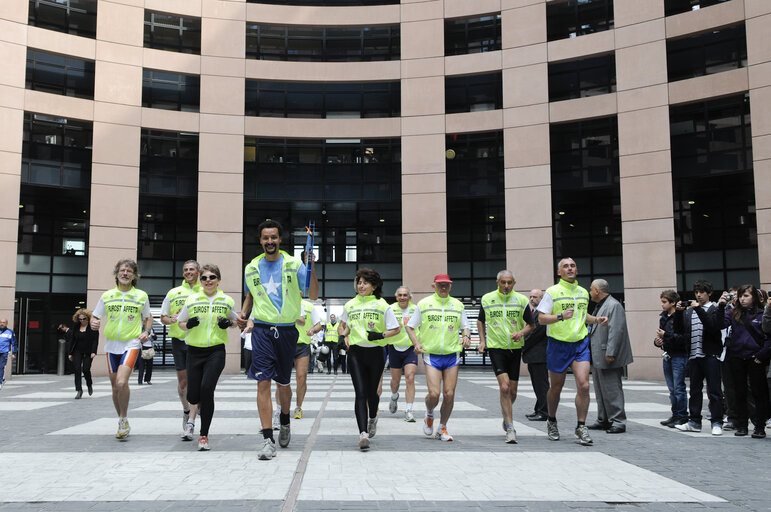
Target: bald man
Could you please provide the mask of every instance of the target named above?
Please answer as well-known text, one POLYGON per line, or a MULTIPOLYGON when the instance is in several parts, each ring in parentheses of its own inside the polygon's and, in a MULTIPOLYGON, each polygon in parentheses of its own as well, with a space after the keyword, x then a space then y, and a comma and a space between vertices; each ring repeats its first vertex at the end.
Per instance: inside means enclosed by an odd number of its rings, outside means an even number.
POLYGON ((549 387, 549 381, 546 360, 546 350, 547 344, 546 327, 538 323, 538 315, 537 308, 543 296, 543 291, 539 289, 532 289, 529 294, 529 306, 531 314, 536 323, 534 328, 525 338, 525 342, 522 351, 522 359, 527 365, 531 383, 536 397, 533 413, 525 415, 529 421, 546 421, 548 417, 547 400, 547 394, 549 387))

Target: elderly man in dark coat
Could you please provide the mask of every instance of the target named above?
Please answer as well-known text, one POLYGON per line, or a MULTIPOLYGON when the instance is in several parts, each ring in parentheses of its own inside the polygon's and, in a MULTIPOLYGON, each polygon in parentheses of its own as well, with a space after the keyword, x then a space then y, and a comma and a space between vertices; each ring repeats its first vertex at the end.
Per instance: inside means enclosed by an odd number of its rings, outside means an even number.
POLYGON ((591 284, 589 292, 593 302, 597 304, 592 315, 608 317, 607 326, 594 325, 590 335, 593 380, 597 406, 597 421, 587 428, 594 430, 604 430, 608 433, 615 434, 626 432, 626 418, 622 385, 623 367, 633 362, 624 308, 616 299, 611 296, 609 286, 606 280, 596 279, 591 284))

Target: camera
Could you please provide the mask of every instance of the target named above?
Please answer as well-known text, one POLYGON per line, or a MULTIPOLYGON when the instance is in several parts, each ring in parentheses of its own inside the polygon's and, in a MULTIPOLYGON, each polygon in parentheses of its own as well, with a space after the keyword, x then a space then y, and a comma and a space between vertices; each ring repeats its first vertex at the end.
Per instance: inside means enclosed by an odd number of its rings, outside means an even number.
POLYGON ((726 301, 730 301, 734 299, 735 298, 735 294, 733 293, 728 293, 726 297, 726 301))

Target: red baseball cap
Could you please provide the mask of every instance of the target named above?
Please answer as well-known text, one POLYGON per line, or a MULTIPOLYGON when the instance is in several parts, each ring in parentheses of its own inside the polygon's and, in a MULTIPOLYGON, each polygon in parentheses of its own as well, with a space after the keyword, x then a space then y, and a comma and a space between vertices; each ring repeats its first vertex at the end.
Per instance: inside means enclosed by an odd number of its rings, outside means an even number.
POLYGON ((437 274, 434 279, 435 284, 436 283, 451 283, 453 282, 450 278, 448 274, 437 274))

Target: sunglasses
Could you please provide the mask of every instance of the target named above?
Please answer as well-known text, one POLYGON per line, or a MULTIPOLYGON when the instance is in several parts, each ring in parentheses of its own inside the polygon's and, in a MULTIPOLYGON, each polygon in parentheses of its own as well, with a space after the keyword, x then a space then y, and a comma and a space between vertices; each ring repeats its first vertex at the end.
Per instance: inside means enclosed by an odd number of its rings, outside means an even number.
POLYGON ((211 281, 218 279, 217 277, 213 275, 208 275, 210 276, 201 276, 199 277, 200 281, 204 282, 208 280, 212 280, 211 281))
POLYGON ((84 317, 78 318, 79 322, 80 321, 88 320, 88 318, 84 317))

